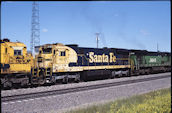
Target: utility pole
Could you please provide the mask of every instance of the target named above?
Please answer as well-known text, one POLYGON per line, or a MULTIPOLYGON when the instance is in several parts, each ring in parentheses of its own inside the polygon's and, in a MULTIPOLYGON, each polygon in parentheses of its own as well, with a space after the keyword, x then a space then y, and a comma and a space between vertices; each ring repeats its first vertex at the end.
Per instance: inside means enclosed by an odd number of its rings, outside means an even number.
POLYGON ((158 47, 158 42, 157 45, 157 52, 159 52, 158 47))
POLYGON ((40 32, 39 17, 39 8, 38 4, 34 1, 33 0, 32 9, 32 14, 31 29, 31 44, 30 42, 31 46, 30 49, 33 55, 35 54, 35 46, 39 46, 40 44, 40 32))
POLYGON ((95 33, 96 37, 97 44, 97 48, 98 48, 98 44, 99 38, 100 33, 95 33))

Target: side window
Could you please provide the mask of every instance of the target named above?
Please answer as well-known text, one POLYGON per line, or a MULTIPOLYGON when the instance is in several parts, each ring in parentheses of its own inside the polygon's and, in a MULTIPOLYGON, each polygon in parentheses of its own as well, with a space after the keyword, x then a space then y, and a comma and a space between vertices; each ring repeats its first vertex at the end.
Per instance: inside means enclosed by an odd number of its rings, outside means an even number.
POLYGON ((54 49, 54 56, 56 52, 54 49))
POLYGON ((5 48, 5 52, 7 55, 7 48, 5 48))
POLYGON ((66 56, 66 52, 65 51, 61 51, 60 54, 60 56, 66 56))
POLYGON ((18 55, 22 55, 21 50, 14 50, 14 54, 15 56, 18 55))

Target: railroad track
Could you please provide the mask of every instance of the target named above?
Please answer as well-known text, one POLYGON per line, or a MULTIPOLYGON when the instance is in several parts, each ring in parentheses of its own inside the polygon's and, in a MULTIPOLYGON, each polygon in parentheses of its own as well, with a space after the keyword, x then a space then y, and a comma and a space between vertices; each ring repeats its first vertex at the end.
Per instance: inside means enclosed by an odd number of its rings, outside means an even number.
POLYGON ((43 97, 55 95, 65 94, 75 92, 90 90, 109 87, 116 86, 118 86, 128 84, 138 83, 141 82, 154 80, 166 78, 171 77, 171 75, 162 75, 164 76, 159 76, 155 77, 145 78, 133 80, 129 80, 116 82, 103 84, 94 85, 86 86, 71 88, 57 90, 49 91, 38 92, 34 93, 24 94, 9 96, 7 96, 1 97, 1 102, 5 102, 14 101, 21 100, 30 99, 43 97))

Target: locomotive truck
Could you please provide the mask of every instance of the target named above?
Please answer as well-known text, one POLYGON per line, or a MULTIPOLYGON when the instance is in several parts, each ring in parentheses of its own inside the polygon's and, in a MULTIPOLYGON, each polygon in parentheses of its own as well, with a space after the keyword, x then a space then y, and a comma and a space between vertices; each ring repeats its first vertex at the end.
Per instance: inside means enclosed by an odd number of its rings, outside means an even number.
POLYGON ((162 72, 171 71, 171 53, 167 52, 152 52, 144 50, 132 50, 128 49, 110 48, 93 48, 77 47, 79 46, 74 44, 72 45, 64 45, 60 43, 57 43, 53 44, 46 44, 39 47, 39 53, 37 57, 37 67, 32 69, 31 83, 33 84, 37 84, 54 83, 59 80, 60 80, 65 83, 72 79, 77 82, 81 80, 87 81, 89 78, 93 79, 96 77, 102 77, 107 76, 105 77, 113 78, 117 76, 126 76, 142 74, 146 74, 158 72, 162 72))
POLYGON ((0 61, 1 67, 1 76, 0 74, 1 80, 1 86, 4 88, 12 87, 15 84, 19 84, 23 86, 28 85, 29 83, 29 79, 31 75, 31 69, 33 65, 33 57, 32 55, 27 53, 27 49, 26 45, 20 42, 10 42, 10 40, 9 39, 5 39, 0 41, 0 53, 1 57, 0 61))

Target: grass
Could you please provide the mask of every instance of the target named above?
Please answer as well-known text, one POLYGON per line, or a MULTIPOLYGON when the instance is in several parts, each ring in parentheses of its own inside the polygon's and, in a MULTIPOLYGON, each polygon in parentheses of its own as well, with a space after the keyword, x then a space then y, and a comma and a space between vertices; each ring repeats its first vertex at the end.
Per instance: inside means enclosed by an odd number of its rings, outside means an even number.
POLYGON ((74 110, 69 112, 70 113, 170 113, 171 111, 171 88, 166 88, 168 89, 164 89, 156 91, 155 91, 145 94, 134 96, 130 97, 130 98, 118 100, 112 102, 106 103, 108 104, 95 105, 87 108, 79 109, 74 110))

